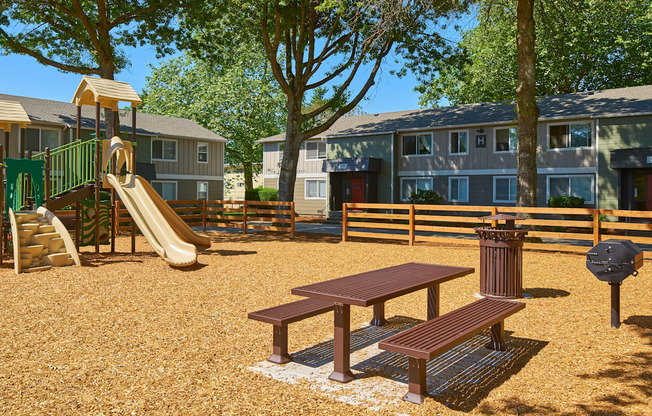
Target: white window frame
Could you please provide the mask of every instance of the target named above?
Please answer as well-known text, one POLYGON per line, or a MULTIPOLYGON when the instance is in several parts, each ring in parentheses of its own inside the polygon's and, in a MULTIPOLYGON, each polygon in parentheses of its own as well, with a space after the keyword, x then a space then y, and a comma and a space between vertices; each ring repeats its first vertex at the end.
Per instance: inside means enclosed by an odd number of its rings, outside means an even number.
POLYGON ((200 189, 200 184, 206 184, 206 198, 204 199, 208 200, 209 190, 209 182, 207 181, 197 181, 197 186, 196 184, 197 190, 197 198, 198 200, 202 200, 203 199, 199 197, 200 189))
POLYGON ((312 140, 314 141, 309 141, 302 143, 305 144, 305 161, 313 161, 326 160, 327 158, 327 151, 326 142, 325 142, 321 140, 312 140), (318 147, 317 149, 317 153, 318 157, 316 158, 308 158, 308 144, 312 144, 310 143, 316 143, 318 147), (319 157, 319 147, 320 143, 324 145, 326 148, 326 153, 325 153, 323 158, 319 157))
MULTIPOLYGON (((560 151, 573 151, 579 149, 593 149, 595 141, 595 132, 594 123, 591 119, 586 121, 560 122, 548 123, 546 129, 546 139, 547 151, 557 152, 560 151), (587 124, 590 126, 591 134, 591 146, 570 147, 560 148, 551 148, 550 143, 550 126, 569 125, 569 129, 571 125, 576 125, 578 124, 587 124)), ((568 139, 572 141, 572 137, 568 139)))
MULTIPOLYGON (((517 152, 517 148, 513 150, 502 150, 500 151, 496 150, 497 146, 497 131, 500 130, 507 129, 508 131, 508 138, 512 128, 516 131, 517 136, 518 134, 518 127, 508 126, 506 127, 496 127, 494 128, 493 137, 493 152, 496 154, 502 154, 515 153, 517 152)), ((509 148, 509 144, 508 142, 508 146, 509 148)))
POLYGON ((328 184, 326 179, 316 178, 314 179, 305 179, 304 182, 304 199, 309 200, 325 200, 327 199, 327 195, 323 196, 325 197, 320 197, 319 194, 319 182, 324 182, 326 187, 326 195, 327 193, 328 195, 328 184), (309 197, 307 192, 308 190, 308 182, 318 182, 317 188, 318 192, 318 196, 316 197, 309 197))
MULTIPOLYGON (((175 186, 175 193, 174 198, 167 200, 177 200, 178 198, 178 181, 168 180, 153 180, 151 181, 152 187, 155 183, 166 184, 174 184, 175 186)), ((159 195, 164 199, 165 199, 163 195, 159 195)))
MULTIPOLYGON (((493 202, 496 203, 516 203, 517 201, 517 195, 513 196, 516 198, 513 200, 498 200, 496 196, 497 192, 497 188, 496 183, 498 179, 502 179, 517 180, 517 176, 494 176, 493 179, 493 202)), ((511 190, 511 185, 510 188, 511 190)))
POLYGON ((572 196, 571 191, 572 191, 571 186, 571 178, 578 178, 582 177, 591 179, 591 187, 590 185, 591 193, 591 200, 585 200, 584 203, 587 204, 594 204, 595 198, 595 175, 588 174, 590 175, 548 175, 546 179, 546 203, 551 198, 550 193, 550 178, 568 178, 569 188, 569 195, 572 196))
POLYGON ((427 132, 423 131, 421 132, 415 132, 405 133, 400 136, 400 151, 402 157, 425 157, 434 155, 434 137, 432 132, 427 132), (405 137, 410 136, 422 136, 420 135, 430 136, 431 145, 430 146, 430 153, 424 154, 404 154, 404 147, 403 142, 405 137))
POLYGON ((204 164, 208 164, 209 162, 209 144, 206 142, 198 142, 196 147, 197 157, 197 163, 204 164), (206 161, 200 161, 199 158, 199 154, 200 154, 199 150, 201 146, 205 146, 206 148, 206 161))
POLYGON ((470 185, 469 176, 450 176, 448 179, 448 201, 451 202, 469 202, 470 189, 470 185), (452 186, 451 184, 453 180, 459 180, 461 179, 465 179, 467 184, 467 190, 466 194, 467 196, 466 200, 458 199, 452 199, 452 186))
MULTIPOLYGON (((25 131, 25 145, 27 145, 27 130, 39 130, 39 149, 43 150, 33 151, 34 152, 44 152, 46 148, 42 148, 42 131, 55 131, 57 134, 57 147, 61 146, 62 144, 61 130, 53 128, 31 127, 27 127, 25 131)), ((28 151, 27 149, 22 149, 23 141, 21 138, 19 145, 21 147, 21 151, 24 151, 26 155, 28 151)))
MULTIPOLYGON (((150 150, 151 160, 152 162, 156 161, 163 162, 177 162, 178 160, 178 155, 179 151, 178 140, 165 138, 166 139, 160 138, 155 138, 153 137, 150 142, 150 150), (154 141, 159 141, 166 142, 164 141, 174 142, 175 144, 175 157, 172 161, 172 159, 158 159, 154 158, 153 153, 153 145, 154 141)), ((164 150, 162 146, 162 157, 164 154, 164 150)))
MULTIPOLYGON (((448 154, 451 155, 468 155, 469 153, 469 131, 468 129, 466 130, 453 130, 449 131, 448 138, 448 154), (466 152, 464 152, 452 153, 452 136, 454 133, 458 133, 458 142, 459 140, 459 133, 466 133, 466 152)), ((458 143, 458 147, 459 149, 459 145, 458 143)))
MULTIPOLYGON (((411 180, 416 180, 414 181, 423 180, 430 180, 430 189, 434 189, 434 181, 432 176, 423 176, 421 177, 401 177, 400 180, 400 193, 399 193, 401 202, 402 201, 409 201, 409 198, 403 198, 404 182, 404 181, 411 180)), ((415 185, 419 184, 415 181, 415 185)), ((417 189, 419 188, 415 186, 416 190, 417 189)))

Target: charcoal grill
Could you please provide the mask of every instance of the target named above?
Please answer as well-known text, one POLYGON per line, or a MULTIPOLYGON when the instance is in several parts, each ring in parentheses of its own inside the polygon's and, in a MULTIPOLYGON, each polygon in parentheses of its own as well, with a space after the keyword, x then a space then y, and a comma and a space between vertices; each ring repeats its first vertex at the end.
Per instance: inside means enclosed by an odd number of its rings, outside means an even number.
POLYGON ((601 281, 608 282, 611 287, 611 326, 618 328, 620 325, 620 287, 623 281, 631 275, 636 276, 639 268, 643 266, 643 253, 641 249, 629 240, 620 240, 613 239, 600 242, 591 249, 587 254, 587 268, 601 281))

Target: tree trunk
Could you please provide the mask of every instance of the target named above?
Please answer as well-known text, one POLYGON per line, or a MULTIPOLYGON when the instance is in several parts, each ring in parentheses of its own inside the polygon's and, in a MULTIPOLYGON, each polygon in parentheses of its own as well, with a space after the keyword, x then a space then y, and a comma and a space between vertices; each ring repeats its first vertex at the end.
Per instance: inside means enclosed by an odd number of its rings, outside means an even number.
MULTIPOLYGON (((119 115, 118 111, 113 111, 112 109, 104 108, 105 132, 105 139, 111 139, 112 137, 120 135, 119 120, 119 115)), ((104 79, 114 80, 115 68, 112 59, 107 56, 100 60, 100 76, 104 79)))
POLYGON ((518 69, 517 78, 518 82, 517 91, 518 134, 517 183, 517 206, 537 206, 537 167, 536 163, 537 141, 537 123, 539 112, 536 102, 535 88, 536 84, 536 74, 535 70, 536 54, 534 49, 535 41, 535 24, 533 14, 534 0, 518 0, 517 13, 517 57, 518 69))
POLYGON ((296 100, 288 99, 288 116, 285 143, 279 178, 279 182, 278 197, 279 201, 285 201, 289 202, 294 200, 294 194, 296 178, 296 174, 302 138, 299 129, 299 121, 301 114, 301 100, 296 100))
POLYGON ((245 190, 249 190, 254 188, 253 181, 253 163, 250 161, 247 161, 243 162, 243 173, 245 186, 245 190))

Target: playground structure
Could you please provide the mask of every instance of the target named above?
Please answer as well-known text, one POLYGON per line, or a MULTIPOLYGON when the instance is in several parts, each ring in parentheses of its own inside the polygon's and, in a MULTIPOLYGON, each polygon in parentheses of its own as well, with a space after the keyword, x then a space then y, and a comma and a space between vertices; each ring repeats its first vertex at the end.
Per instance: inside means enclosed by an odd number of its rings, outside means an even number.
MULTIPOLYGON (((146 181, 135 173, 136 106, 142 102, 131 86, 125 83, 84 76, 72 100, 77 106, 76 141, 20 159, 5 158, 5 151, 0 143, 0 184, 7 171, 7 187, 1 191, 0 205, 5 205, 0 223, 1 248, 0 259, 8 249, 8 231, 11 230, 16 272, 44 269, 53 265, 79 264, 81 201, 94 195, 95 207, 85 210, 94 221, 94 238, 95 252, 99 253, 100 241, 108 235, 110 239, 111 253, 115 252, 115 239, 118 229, 117 194, 126 207, 133 221, 159 255, 169 264, 182 267, 195 264, 198 250, 210 247, 210 239, 194 232, 167 204, 146 181), (132 143, 123 141, 117 136, 109 140, 100 140, 101 108, 114 112, 117 132, 118 106, 119 101, 130 102, 132 110, 132 143), (89 140, 82 140, 81 127, 81 105, 95 105, 95 136, 89 140), (74 244, 62 223, 52 212, 67 206, 75 206, 75 222, 76 236, 74 244), (100 189, 111 188, 110 231, 100 226, 100 189), (35 209, 24 212, 29 205, 35 209), (40 249, 34 246, 43 241, 40 249)), ((31 123, 20 103, 0 102, 0 126, 5 132, 6 149, 12 124, 20 127, 21 156, 25 156, 25 126, 31 123)), ((135 252, 135 230, 132 225, 132 252, 135 252)))

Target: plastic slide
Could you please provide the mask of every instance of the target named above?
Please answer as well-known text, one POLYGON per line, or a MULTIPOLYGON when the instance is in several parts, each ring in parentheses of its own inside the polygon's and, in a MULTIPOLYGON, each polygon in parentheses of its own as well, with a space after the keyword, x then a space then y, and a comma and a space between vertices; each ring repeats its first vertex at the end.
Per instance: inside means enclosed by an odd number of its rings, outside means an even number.
POLYGON ((155 191, 147 181, 136 175, 129 174, 117 177, 107 173, 106 178, 109 184, 115 189, 134 221, 155 251, 168 263, 175 266, 188 266, 194 264, 197 259, 197 248, 202 249, 210 247, 210 239, 194 232, 155 191))

